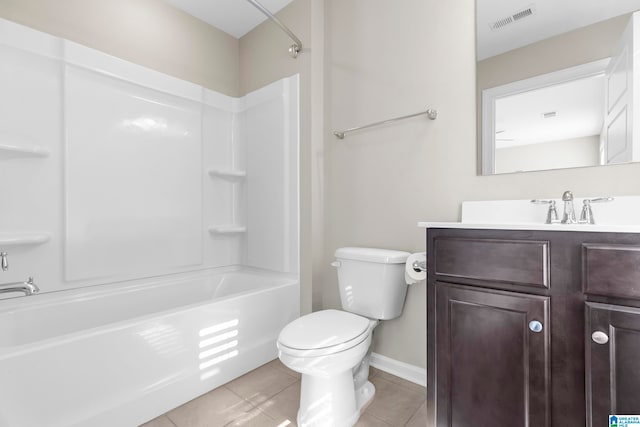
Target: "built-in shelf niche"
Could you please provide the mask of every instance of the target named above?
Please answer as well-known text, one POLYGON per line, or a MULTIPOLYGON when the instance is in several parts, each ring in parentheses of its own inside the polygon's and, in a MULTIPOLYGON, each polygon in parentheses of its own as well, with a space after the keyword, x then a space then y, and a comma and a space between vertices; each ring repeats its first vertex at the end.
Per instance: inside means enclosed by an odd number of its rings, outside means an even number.
POLYGON ((35 245, 44 244, 50 240, 50 235, 46 233, 2 233, 0 236, 0 247, 5 246, 35 245))
POLYGON ((0 153, 4 152, 14 155, 12 156, 33 157, 42 157, 42 158, 50 156, 50 151, 44 148, 37 146, 27 146, 27 147, 9 144, 0 144, 0 153))
POLYGON ((221 169, 211 169, 207 172, 211 177, 215 177, 230 180, 238 180, 246 178, 246 171, 239 170, 221 169))
POLYGON ((213 226, 208 229, 211 234, 238 234, 246 232, 246 226, 230 225, 220 225, 218 226, 213 226))

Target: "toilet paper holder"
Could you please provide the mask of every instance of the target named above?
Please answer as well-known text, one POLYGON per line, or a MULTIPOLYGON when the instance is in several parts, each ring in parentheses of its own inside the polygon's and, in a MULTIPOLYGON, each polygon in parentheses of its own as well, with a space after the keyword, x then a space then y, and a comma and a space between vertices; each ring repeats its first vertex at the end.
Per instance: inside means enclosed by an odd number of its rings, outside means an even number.
POLYGON ((425 272, 426 270, 426 261, 422 261, 414 260, 412 264, 412 269, 416 272, 425 272))

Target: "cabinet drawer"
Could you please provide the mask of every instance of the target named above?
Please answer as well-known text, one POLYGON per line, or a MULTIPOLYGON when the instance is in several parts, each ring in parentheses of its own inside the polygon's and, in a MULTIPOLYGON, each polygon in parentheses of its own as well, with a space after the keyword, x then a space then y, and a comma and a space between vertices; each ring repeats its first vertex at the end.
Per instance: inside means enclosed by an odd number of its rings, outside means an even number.
POLYGON ((610 296, 640 299, 640 245, 582 244, 583 272, 583 286, 586 293, 610 296))
POLYGON ((434 271, 437 276, 445 276, 510 283, 541 288, 549 288, 549 241, 454 238, 436 238, 434 242, 434 258, 435 262, 434 271))

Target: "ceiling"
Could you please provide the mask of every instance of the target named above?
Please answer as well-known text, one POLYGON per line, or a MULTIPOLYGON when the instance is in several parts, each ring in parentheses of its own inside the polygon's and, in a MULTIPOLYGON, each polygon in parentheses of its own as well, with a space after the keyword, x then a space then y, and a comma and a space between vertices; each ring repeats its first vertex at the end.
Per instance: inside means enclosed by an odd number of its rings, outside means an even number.
POLYGON ((528 91, 496 100, 496 148, 507 148, 524 145, 600 135, 602 130, 605 93, 604 74, 528 91), (553 117, 545 118, 544 113, 556 113, 553 117))
POLYGON ((518 0, 514 1, 496 0, 477 0, 477 59, 481 60, 557 35, 626 13, 640 9, 640 0, 518 0), (499 21, 504 24, 510 16, 530 8, 534 12, 530 15, 504 25, 500 29, 492 30, 490 25, 499 21))
MULTIPOLYGON (((514 1, 496 0, 477 0, 477 59, 481 60, 569 31, 636 10, 640 10, 640 0, 518 0, 514 1), (495 31, 490 28, 492 24, 529 8, 533 11, 531 15, 503 26, 495 31)), ((252 5, 245 0, 164 0, 164 1, 217 28, 237 38, 244 36, 267 18, 252 5)), ((259 0, 261 4, 274 14, 294 0, 259 0)))
MULTIPOLYGON (((163 0, 177 8, 182 10, 199 19, 227 33, 236 38, 240 38, 267 19, 265 15, 245 0, 163 0)), ((258 0, 268 10, 274 14, 294 0, 258 0)))

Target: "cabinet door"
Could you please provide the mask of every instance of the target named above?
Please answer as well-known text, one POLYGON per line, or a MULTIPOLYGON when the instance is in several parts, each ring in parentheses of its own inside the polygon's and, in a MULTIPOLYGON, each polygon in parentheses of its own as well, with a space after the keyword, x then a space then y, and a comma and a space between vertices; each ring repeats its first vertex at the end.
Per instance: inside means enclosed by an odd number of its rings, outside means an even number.
POLYGON ((592 303, 587 303, 586 352, 587 424, 594 427, 608 424, 608 416, 616 414, 636 415, 640 414, 640 309, 592 303))
POLYGON ((537 296, 452 285, 436 282, 436 350, 437 358, 436 399, 437 427, 488 427, 503 426, 542 427, 549 426, 549 385, 549 339, 550 335, 548 297, 537 296))

